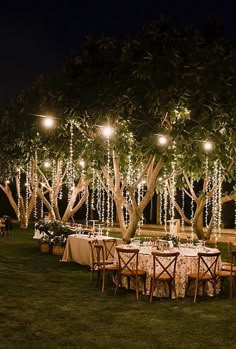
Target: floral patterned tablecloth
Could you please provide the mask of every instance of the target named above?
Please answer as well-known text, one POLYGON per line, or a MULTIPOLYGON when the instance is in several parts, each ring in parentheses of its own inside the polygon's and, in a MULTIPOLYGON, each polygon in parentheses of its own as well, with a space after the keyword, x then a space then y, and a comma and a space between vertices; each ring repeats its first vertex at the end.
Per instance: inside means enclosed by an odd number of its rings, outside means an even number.
MULTIPOLYGON (((196 248, 184 247, 177 248, 179 249, 174 248, 167 252, 175 252, 179 250, 180 254, 177 261, 176 270, 176 291, 178 297, 185 297, 188 278, 188 274, 197 272, 198 252, 217 252, 220 250, 209 248, 205 251, 196 248)), ((152 247, 146 246, 144 247, 139 247, 139 269, 144 269, 147 273, 147 280, 146 284, 147 288, 147 293, 149 296, 150 286, 150 275, 153 270, 153 258, 151 254, 152 247)), ((158 283, 155 291, 154 296, 163 297, 168 297, 168 286, 163 283, 158 283)), ((206 287, 206 291, 208 295, 213 295, 213 288, 211 283, 208 283, 206 287)), ((219 258, 217 269, 221 269, 221 258, 219 258)), ((140 279, 139 284, 140 290, 144 291, 143 290, 143 285, 140 279)), ((193 284, 189 291, 189 295, 193 294, 193 284)), ((123 286, 128 287, 125 278, 123 281, 123 286)), ((118 262, 118 257, 116 253, 115 258, 118 262)), ((166 263, 168 263, 168 258, 166 258, 166 263)), ((209 262, 210 264, 211 257, 209 257, 209 262)), ((217 287, 217 291, 219 292, 219 287, 217 287)), ((174 294, 172 294, 172 298, 174 298, 174 294)))

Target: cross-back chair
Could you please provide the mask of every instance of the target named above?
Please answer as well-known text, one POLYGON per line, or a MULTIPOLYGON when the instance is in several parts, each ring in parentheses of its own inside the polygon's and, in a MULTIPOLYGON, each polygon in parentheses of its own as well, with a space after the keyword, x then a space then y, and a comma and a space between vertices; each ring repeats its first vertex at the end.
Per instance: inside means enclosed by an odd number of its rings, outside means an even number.
POLYGON ((198 258, 197 273, 192 273, 188 275, 188 283, 186 291, 186 295, 187 294, 191 283, 195 281, 194 302, 195 304, 196 302, 198 293, 201 286, 203 287, 203 296, 205 292, 206 283, 208 282, 212 283, 213 286, 214 296, 216 295, 216 286, 218 278, 216 273, 217 271, 218 265, 218 261, 221 254, 221 252, 207 253, 199 252, 198 254, 198 258))
POLYGON ((136 297, 137 301, 139 297, 139 279, 140 277, 143 281, 145 295, 146 293, 146 271, 144 270, 139 269, 138 265, 138 261, 139 249, 133 248, 128 248, 116 247, 116 249, 118 256, 118 262, 117 281, 114 295, 116 295, 118 287, 121 285, 122 277, 126 277, 128 282, 128 288, 130 291, 130 282, 133 278, 135 285, 136 297))
POLYGON ((231 300, 233 296, 233 289, 235 281, 236 273, 236 250, 231 250, 230 253, 231 258, 229 263, 225 264, 222 263, 222 269, 216 273, 222 284, 222 288, 223 287, 223 283, 226 278, 229 282, 229 295, 231 300))
POLYGON ((115 250, 117 245, 117 239, 103 239, 102 241, 103 243, 105 255, 105 258, 108 262, 109 260, 113 261, 114 259, 115 250))
POLYGON ((94 246, 98 243, 96 239, 94 240, 92 240, 88 242, 89 244, 90 249, 91 263, 91 269, 90 284, 92 283, 93 279, 94 272, 97 271, 98 267, 97 262, 95 257, 95 253, 94 246))
POLYGON ((113 272, 115 278, 116 274, 116 273, 118 269, 118 264, 109 262, 105 258, 105 253, 104 246, 100 244, 95 244, 94 247, 94 252, 97 265, 98 277, 97 282, 98 280, 99 283, 101 274, 102 274, 102 292, 104 292, 105 288, 105 284, 106 274, 107 276, 109 272, 113 272))
POLYGON ((181 252, 177 252, 167 253, 158 251, 154 251, 152 252, 153 260, 153 273, 151 274, 150 295, 150 304, 152 301, 154 290, 158 282, 161 282, 167 284, 169 289, 169 295, 171 299, 172 292, 173 290, 175 297, 176 298, 177 298, 175 282, 176 270, 177 259, 180 253, 181 252))

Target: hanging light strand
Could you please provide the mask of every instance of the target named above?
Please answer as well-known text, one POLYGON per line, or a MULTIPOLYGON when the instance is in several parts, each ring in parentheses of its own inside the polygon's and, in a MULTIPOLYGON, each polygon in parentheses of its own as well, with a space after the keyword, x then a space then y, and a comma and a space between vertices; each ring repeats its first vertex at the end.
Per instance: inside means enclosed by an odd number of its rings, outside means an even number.
POLYGON ((37 198, 38 182, 38 176, 37 169, 38 163, 38 159, 37 148, 35 151, 35 159, 34 176, 34 218, 37 219, 37 198))
MULTIPOLYGON (((185 193, 183 188, 182 191, 182 211, 184 215, 185 209, 185 193)), ((181 232, 185 233, 183 232, 185 232, 184 218, 182 214, 181 219, 181 232)))
POLYGON ((222 220, 222 166, 220 161, 218 161, 218 195, 217 200, 218 208, 217 213, 218 211, 218 228, 217 230, 218 236, 219 238, 221 234, 222 220))
MULTIPOLYGON (((194 200, 192 195, 191 197, 191 239, 192 243, 194 239, 194 200)), ((194 190, 194 181, 192 175, 191 176, 190 183, 192 190, 194 190)))
POLYGON ((18 194, 17 201, 17 215, 18 221, 20 221, 20 217, 21 205, 21 170, 19 167, 18 172, 18 186, 17 190, 18 194))
MULTIPOLYGON (((235 194, 234 207, 234 229, 236 229, 236 196, 235 194)), ((236 188, 236 165, 235 163, 234 172, 234 184, 236 188)))
POLYGON ((107 182, 107 215, 106 219, 107 227, 111 226, 110 225, 110 141, 108 136, 107 139, 107 171, 108 175, 107 182))
POLYGON ((73 125, 71 122, 70 127, 70 137, 69 154, 69 160, 68 177, 68 201, 69 203, 73 192, 74 184, 74 173, 73 156, 73 138, 74 134, 73 129, 73 125))
POLYGON ((206 186, 206 190, 205 197, 206 195, 205 208, 205 226, 207 229, 208 225, 208 221, 209 207, 209 198, 208 196, 210 188, 209 173, 209 168, 208 155, 206 155, 205 162, 205 172, 206 186))
MULTIPOLYGON (((168 184, 166 179, 164 182, 164 201, 163 205, 164 217, 164 227, 166 233, 167 231, 167 224, 168 208, 168 184)), ((165 178, 166 176, 166 169, 165 167, 164 176, 165 178)))

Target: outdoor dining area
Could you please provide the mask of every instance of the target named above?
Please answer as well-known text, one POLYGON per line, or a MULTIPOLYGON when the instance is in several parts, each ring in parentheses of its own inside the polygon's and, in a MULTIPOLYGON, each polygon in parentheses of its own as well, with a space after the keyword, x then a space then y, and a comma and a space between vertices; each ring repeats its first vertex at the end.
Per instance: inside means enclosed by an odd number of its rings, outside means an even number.
POLYGON ((124 244, 121 238, 112 237, 95 230, 91 234, 79 229, 76 234, 69 234, 61 262, 74 262, 84 266, 88 266, 90 270, 90 283, 96 278, 96 284, 104 293, 105 287, 114 287, 114 295, 117 294, 120 287, 135 291, 137 301, 141 293, 142 294, 149 297, 150 303, 155 299, 166 298, 176 299, 191 296, 195 303, 199 297, 204 295, 212 297, 218 295, 221 291, 226 278, 229 284, 230 297, 232 299, 236 273, 236 250, 230 251, 231 260, 227 263, 222 261, 220 250, 216 247, 209 246, 203 241, 198 240, 194 241, 177 239, 175 235, 173 241, 167 240, 156 237, 136 237, 132 239, 129 244, 124 244), (175 245, 172 241, 179 242, 175 245))

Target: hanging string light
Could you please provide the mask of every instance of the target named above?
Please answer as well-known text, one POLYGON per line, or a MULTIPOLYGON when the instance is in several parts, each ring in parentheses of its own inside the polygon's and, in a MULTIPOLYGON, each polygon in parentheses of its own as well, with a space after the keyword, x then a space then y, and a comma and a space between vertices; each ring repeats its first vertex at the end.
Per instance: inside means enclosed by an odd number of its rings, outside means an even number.
POLYGON ((220 161, 218 161, 218 192, 217 199, 218 211, 217 209, 218 215, 218 228, 217 233, 219 238, 221 234, 222 220, 222 178, 221 180, 222 174, 222 166, 220 161))
POLYGON ((170 179, 170 215, 171 223, 172 225, 175 217, 175 197, 176 185, 174 173, 175 173, 175 163, 173 160, 171 163, 172 173, 172 175, 170 179))
MULTIPOLYGON (((164 203, 163 207, 164 215, 164 227, 166 233, 167 231, 167 224, 168 208, 168 182, 166 179, 164 182, 164 203)), ((164 178, 166 178, 166 169, 165 167, 164 174, 164 178)))
POLYGON ((53 158, 52 165, 52 176, 51 193, 51 205, 53 211, 54 209, 55 195, 56 175, 56 166, 55 161, 53 158))
POLYGON ((161 226, 163 223, 162 219, 163 211, 162 213, 163 207, 163 192, 160 192, 159 195, 160 201, 160 205, 159 220, 161 226))
POLYGON ((102 187, 101 192, 102 200, 101 205, 102 221, 104 224, 105 222, 105 189, 103 188, 102 187))
POLYGON ((99 221, 103 220, 102 219, 102 197, 101 182, 99 179, 97 182, 96 189, 97 187, 96 192, 96 206, 99 218, 99 221))
POLYGON ((214 163, 213 176, 213 192, 212 205, 213 223, 213 234, 215 238, 215 239, 217 243, 218 237, 218 232, 217 234, 218 224, 218 217, 219 219, 218 210, 219 206, 218 205, 218 167, 218 161, 217 159, 214 163))
POLYGON ((29 204, 30 188, 30 181, 29 179, 31 175, 31 172, 30 163, 27 163, 26 170, 26 180, 25 185, 26 189, 25 202, 25 223, 26 229, 28 226, 28 212, 29 204))
MULTIPOLYGON (((236 196, 235 194, 234 207, 234 229, 236 229, 236 196)), ((234 172, 234 180, 235 184, 234 184, 236 187, 236 165, 235 163, 234 172)))
POLYGON ((21 205, 21 170, 19 167, 17 171, 18 179, 18 186, 17 191, 18 195, 17 200, 17 215, 18 221, 20 221, 20 217, 21 205))
MULTIPOLYGON (((191 242, 193 242, 194 238, 194 200, 192 195, 191 197, 191 242)), ((191 175, 190 184, 193 191, 194 189, 194 181, 192 176, 191 175)))
POLYGON ((95 176, 96 178, 95 174, 94 161, 92 164, 92 186, 91 201, 91 210, 95 210, 95 176))
POLYGON ((205 162, 205 172, 206 186, 206 190, 205 194, 206 198, 205 205, 205 226, 207 229, 208 225, 208 221, 209 205, 209 199, 208 194, 210 189, 209 172, 209 168, 208 155, 206 155, 205 162))
POLYGON ((69 158, 68 175, 68 201, 69 203, 73 192, 74 186, 74 172, 73 155, 73 138, 74 134, 73 129, 73 123, 71 123, 70 126, 70 136, 69 153, 69 158))
POLYGON ((37 219, 37 198, 38 182, 38 176, 37 169, 38 163, 38 159, 37 148, 35 151, 35 159, 34 176, 34 218, 37 219))
POLYGON ((89 197, 87 197, 86 202, 86 226, 88 226, 89 214, 89 197))
MULTIPOLYGON (((182 211, 184 215, 185 209, 185 193, 183 188, 182 191, 182 211)), ((184 218, 185 217, 181 216, 181 232, 184 233, 185 231, 184 218)))
POLYGON ((108 174, 107 187, 107 227, 111 226, 110 225, 110 180, 109 182, 110 176, 110 141, 108 136, 107 138, 107 170, 108 174))
POLYGON ((58 195, 59 200, 62 200, 63 196, 63 190, 62 188, 63 184, 63 180, 62 167, 62 163, 60 160, 59 169, 59 185, 60 187, 58 195))

